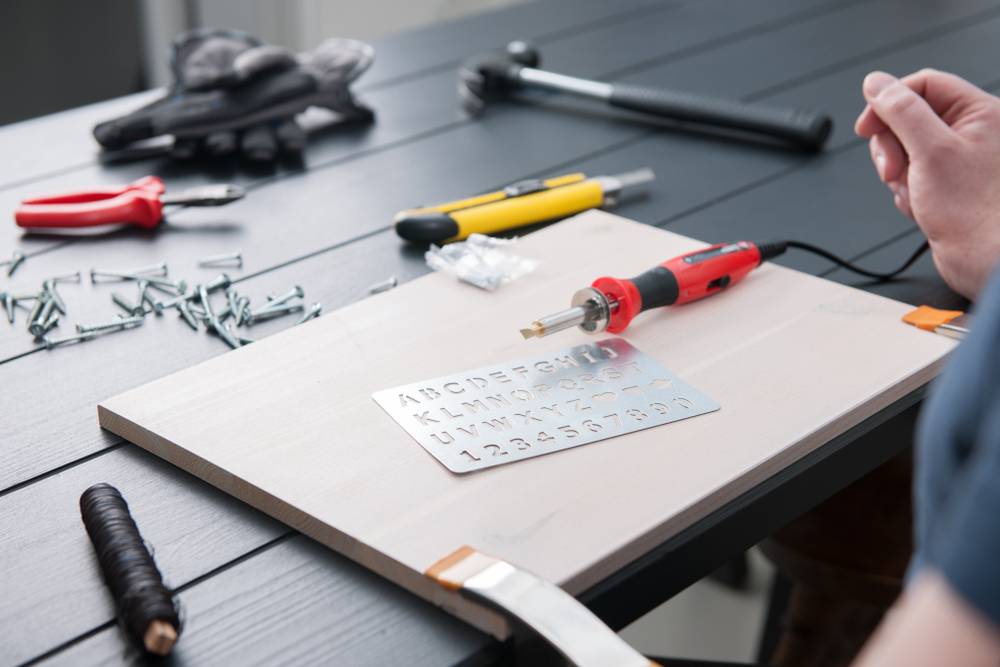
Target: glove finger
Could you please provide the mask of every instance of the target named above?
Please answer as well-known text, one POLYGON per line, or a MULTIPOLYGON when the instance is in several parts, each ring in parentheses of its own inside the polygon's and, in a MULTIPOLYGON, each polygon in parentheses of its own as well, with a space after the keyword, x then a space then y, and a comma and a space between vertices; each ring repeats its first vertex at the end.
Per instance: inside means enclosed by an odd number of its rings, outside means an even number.
POLYGON ((92 132, 94 137, 103 147, 111 149, 122 148, 133 142, 147 139, 156 136, 151 117, 152 113, 144 108, 132 113, 109 121, 101 122, 94 126, 92 132))
POLYGON ((197 29, 177 36, 172 42, 171 65, 174 73, 176 85, 183 89, 198 90, 231 86, 239 81, 239 76, 233 65, 239 55, 262 44, 260 40, 242 31, 222 29, 197 29))
POLYGON ((237 134, 233 131, 222 130, 208 135, 204 140, 204 145, 208 153, 214 156, 222 156, 231 154, 236 151, 238 144, 237 134))
POLYGON ((264 162, 274 160, 278 151, 278 143, 273 131, 268 125, 259 125, 248 129, 241 137, 241 149, 244 156, 251 160, 264 162))
POLYGON ((303 65, 321 81, 324 88, 333 89, 347 86, 359 77, 370 67, 374 60, 374 49, 366 43, 351 39, 341 38, 333 38, 325 41, 312 51, 301 54, 300 58, 303 65))
POLYGON ((302 128, 294 119, 287 119, 279 124, 275 129, 274 132, 281 150, 290 153, 299 153, 303 151, 305 147, 307 139, 305 131, 302 128))
POLYGON ((271 45, 263 45, 245 51, 234 58, 232 66, 240 81, 246 81, 260 74, 272 71, 285 69, 296 66, 298 64, 293 54, 285 48, 271 45))

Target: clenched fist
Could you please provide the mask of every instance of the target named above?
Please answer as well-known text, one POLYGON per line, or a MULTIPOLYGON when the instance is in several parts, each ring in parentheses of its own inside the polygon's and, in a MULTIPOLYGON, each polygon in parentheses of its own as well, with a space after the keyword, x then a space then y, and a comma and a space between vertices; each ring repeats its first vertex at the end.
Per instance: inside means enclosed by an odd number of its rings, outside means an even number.
POLYGON ((873 72, 864 79, 862 90, 867 104, 855 123, 856 134, 869 139, 871 155, 879 176, 892 192, 897 208, 916 222, 928 239, 938 271, 954 290, 974 300, 1000 260, 1000 99, 951 74, 925 69, 898 80, 885 72, 873 72))

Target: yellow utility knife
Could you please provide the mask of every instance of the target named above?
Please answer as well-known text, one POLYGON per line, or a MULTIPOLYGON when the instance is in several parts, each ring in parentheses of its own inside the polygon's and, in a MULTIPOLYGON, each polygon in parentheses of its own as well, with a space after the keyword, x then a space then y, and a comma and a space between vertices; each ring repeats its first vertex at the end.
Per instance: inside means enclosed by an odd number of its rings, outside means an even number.
POLYGON ((402 211, 394 217, 395 229, 399 236, 409 241, 440 244, 464 239, 473 233, 490 234, 561 218, 596 207, 615 206, 625 190, 651 181, 656 177, 651 169, 644 168, 613 176, 588 177, 582 173, 574 173, 544 180, 534 179, 517 182, 501 190, 447 203, 402 211))

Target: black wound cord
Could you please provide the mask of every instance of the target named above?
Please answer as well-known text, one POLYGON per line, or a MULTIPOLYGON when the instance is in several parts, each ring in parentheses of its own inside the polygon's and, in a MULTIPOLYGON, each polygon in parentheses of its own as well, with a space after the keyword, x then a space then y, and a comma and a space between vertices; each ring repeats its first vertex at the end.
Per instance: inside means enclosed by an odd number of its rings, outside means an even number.
POLYGON ((866 277, 882 281, 890 280, 902 273, 915 263, 929 248, 929 243, 925 240, 901 266, 889 272, 880 272, 868 270, 838 256, 820 247, 805 242, 790 240, 759 245, 767 248, 769 256, 765 256, 765 251, 760 252, 764 259, 779 255, 787 248, 794 248, 818 255, 832 262, 845 269, 866 277))
POLYGON ((162 577, 133 520, 126 502, 118 490, 109 484, 99 483, 88 488, 79 499, 83 522, 94 546, 104 578, 112 593, 122 627, 137 647, 143 647, 144 635, 152 622, 158 620, 168 623, 180 634, 181 622, 178 607, 171 593, 163 583, 162 577))

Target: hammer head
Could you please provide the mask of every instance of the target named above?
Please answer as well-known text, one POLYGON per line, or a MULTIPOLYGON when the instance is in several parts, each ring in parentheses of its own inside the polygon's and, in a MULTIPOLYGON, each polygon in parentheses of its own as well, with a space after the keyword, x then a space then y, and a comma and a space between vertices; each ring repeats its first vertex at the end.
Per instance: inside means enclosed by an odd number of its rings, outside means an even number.
POLYGON ((517 75, 522 67, 538 67, 540 63, 540 55, 536 49, 524 41, 518 40, 509 43, 503 51, 477 55, 465 61, 459 70, 458 90, 461 103, 466 112, 473 116, 480 113, 491 96, 504 93, 517 86, 517 75))

